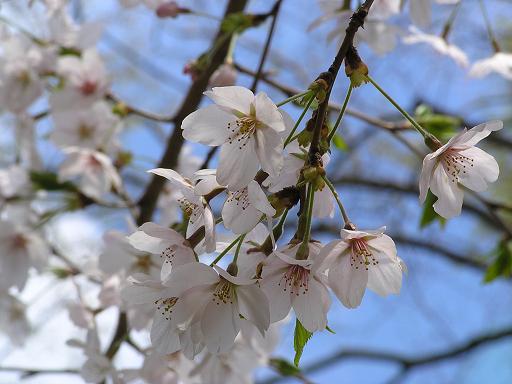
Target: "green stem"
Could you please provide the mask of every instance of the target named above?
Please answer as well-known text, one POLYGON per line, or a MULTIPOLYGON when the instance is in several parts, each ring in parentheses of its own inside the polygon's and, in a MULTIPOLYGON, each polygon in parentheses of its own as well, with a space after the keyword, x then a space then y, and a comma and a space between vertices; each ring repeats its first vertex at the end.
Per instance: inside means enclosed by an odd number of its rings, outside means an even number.
POLYGON ((427 131, 416 122, 414 118, 410 115, 388 94, 368 75, 366 77, 371 84, 401 113, 413 126, 419 133, 426 138, 434 138, 434 136, 427 131))
POLYGON ((226 56, 225 63, 231 65, 233 64, 233 56, 234 50, 236 46, 236 42, 238 38, 239 35, 236 33, 234 33, 231 38, 230 42, 226 56))
POLYGON ((442 31, 441 36, 446 42, 450 33, 454 22, 460 8, 461 2, 460 0, 455 6, 451 13, 450 14, 444 26, 442 31))
POLYGON ((328 187, 332 193, 336 201, 339 208, 344 221, 345 226, 349 225, 351 222, 345 209, 334 186, 328 179, 324 174, 322 177, 328 187))
POLYGON ((341 122, 345 113, 348 103, 350 99, 353 88, 352 84, 350 84, 344 101, 338 117, 329 135, 327 140, 329 144, 330 143, 337 130, 337 129, 341 122))
POLYGON ((307 195, 307 203, 306 220, 305 233, 303 239, 303 243, 308 244, 310 240, 311 228, 312 219, 312 215, 314 203, 314 197, 315 189, 312 183, 311 182, 308 186, 307 195))
POLYGON ((316 94, 312 94, 301 114, 295 124, 285 141, 284 143, 284 147, 286 147, 292 140, 294 134, 304 117, 316 96, 316 94))
POLYGON ((244 235, 239 236, 239 241, 237 245, 237 247, 235 251, 234 257, 232 262, 235 264, 237 263, 237 261, 240 250, 243 243, 244 237, 245 239, 246 234, 242 234, 244 235))
POLYGON ((298 94, 293 95, 276 104, 277 106, 278 107, 279 107, 306 95, 311 92, 311 90, 307 90, 298 94))
POLYGON ((216 264, 239 242, 241 238, 245 237, 245 235, 240 235, 226 248, 217 256, 217 258, 209 265, 212 266, 216 264))
POLYGON ((498 43, 492 27, 488 13, 483 1, 484 0, 480 0, 479 2, 482 12, 483 17, 486 25, 488 36, 495 51, 500 53, 501 49, 498 43))

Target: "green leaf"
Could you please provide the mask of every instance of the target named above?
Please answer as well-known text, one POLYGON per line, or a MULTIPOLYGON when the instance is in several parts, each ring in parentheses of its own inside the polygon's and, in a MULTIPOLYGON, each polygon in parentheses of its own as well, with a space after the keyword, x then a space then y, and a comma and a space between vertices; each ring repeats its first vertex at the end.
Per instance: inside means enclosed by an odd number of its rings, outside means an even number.
POLYGON ((270 365, 278 372, 283 376, 296 376, 300 374, 300 369, 288 361, 284 359, 280 358, 273 358, 271 359, 270 360, 270 365))
POLYGON ((349 148, 342 136, 335 134, 332 139, 332 141, 335 147, 340 150, 343 151, 347 151, 349 148))
POLYGON ((441 216, 434 211, 433 205, 437 200, 437 198, 429 189, 426 199, 421 219, 420 220, 420 228, 423 228, 438 220, 442 227, 446 224, 446 219, 441 216))
POLYGON ((305 329, 298 319, 296 319, 296 322, 294 336, 294 348, 295 352, 294 363, 297 368, 299 366, 299 362, 303 352, 304 347, 311 337, 312 333, 305 329))
POLYGON ((242 12, 234 13, 230 14, 222 21, 221 28, 223 32, 228 34, 239 33, 252 26, 254 22, 254 16, 249 14, 245 14, 242 12))
POLYGON ((326 328, 327 331, 333 334, 335 334, 337 333, 333 330, 327 325, 326 328))
POLYGON ((512 241, 506 241, 504 240, 499 243, 494 253, 496 257, 494 261, 488 268, 484 277, 484 282, 488 283, 500 277, 508 278, 512 277, 512 241))
POLYGON ((32 171, 30 174, 30 178, 33 184, 34 188, 43 190, 52 191, 69 191, 76 192, 77 190, 73 184, 69 182, 60 182, 56 174, 52 172, 40 171, 42 172, 32 171))
POLYGON ((426 130, 442 140, 447 140, 453 136, 456 132, 457 128, 461 123, 461 119, 449 115, 434 113, 429 106, 422 104, 416 107, 415 116, 419 124, 425 128, 426 130))

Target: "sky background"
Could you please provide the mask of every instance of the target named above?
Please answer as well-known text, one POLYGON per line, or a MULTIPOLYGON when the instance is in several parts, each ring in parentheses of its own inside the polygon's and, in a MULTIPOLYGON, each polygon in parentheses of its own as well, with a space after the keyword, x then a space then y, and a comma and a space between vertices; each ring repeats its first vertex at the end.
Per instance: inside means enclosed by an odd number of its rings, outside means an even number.
MULTIPOLYGON (((417 357, 453 348, 473 337, 512 326, 512 282, 500 280, 484 285, 482 271, 455 264, 433 252, 397 242, 398 252, 409 268, 400 296, 381 298, 368 291, 359 309, 349 311, 334 299, 329 316, 329 325, 337 334, 316 333, 305 349, 301 363, 307 365, 346 348, 385 351, 417 357)), ((219 21, 187 15, 173 20, 158 20, 147 8, 121 9, 115 0, 85 0, 75 10, 75 16, 81 21, 100 21, 105 27, 98 47, 109 67, 113 92, 128 103, 157 113, 170 114, 178 108, 191 80, 182 73, 183 66, 208 48, 219 21)), ((362 45, 360 52, 373 77, 409 111, 420 101, 476 123, 498 118, 507 119, 510 113, 510 83, 497 75, 475 80, 452 61, 435 53, 427 46, 404 46, 397 40, 398 49, 380 57, 362 45)), ((422 209, 415 194, 401 194, 346 184, 338 189, 353 221, 361 228, 371 229, 386 225, 390 233, 439 245, 467 258, 488 258, 501 236, 470 212, 451 220, 442 228, 436 223, 422 230, 418 227, 422 209)), ((12 349, 4 336, 0 336, 0 366, 78 367, 83 359, 81 352, 65 346, 65 341, 72 337, 84 338, 84 333, 71 325, 62 307, 76 296, 70 283, 56 282, 50 275, 32 279, 22 295, 31 304, 29 314, 35 333, 23 348, 12 349)), ((336 43, 326 43, 326 35, 334 26, 333 22, 309 32, 307 26, 321 14, 317 2, 310 0, 284 0, 266 68, 280 83, 303 89, 328 67, 336 52, 336 43)), ((390 135, 346 116, 340 130, 350 150, 334 152, 328 171, 332 181, 353 176, 408 185, 417 182, 421 162, 390 135)), ((485 345, 457 358, 412 369, 400 379, 402 383, 474 383, 503 384, 512 382, 512 338, 485 345)), ((53 222, 49 230, 57 241, 83 266, 90 266, 100 250, 102 232, 113 228, 128 230, 124 213, 106 212, 90 209, 84 212, 68 214, 53 222)), ((122 137, 123 144, 135 153, 136 161, 127 173, 138 179, 147 179, 144 171, 153 167, 162 153, 162 135, 167 135, 172 128, 132 117, 122 137)), ((397 373, 399 367, 393 364, 366 360, 347 360, 307 376, 315 383, 388 383, 397 373)), ((467 52, 471 62, 492 55, 477 1, 466 0, 452 30, 451 40, 467 52)), ((373 116, 400 119, 395 110, 368 84, 354 91, 349 106, 373 116)), ((256 67, 269 23, 250 30, 240 38, 234 54, 235 62, 251 68, 256 67)), ((487 146, 500 163, 501 179, 490 188, 489 197, 511 199, 510 149, 487 146)), ((512 3, 494 0, 486 2, 500 40, 512 29, 512 3)), ((17 4, 4 3, 0 12, 36 34, 42 33, 40 19, 33 17, 17 4)), ((222 15, 225 1, 182 1, 190 8, 218 16, 222 15)), ((283 330, 282 340, 275 355, 293 359, 293 322, 283 330)), ((27 383, 81 383, 77 376, 45 375, 26 379, 27 383)), ((46 168, 54 170, 62 157, 55 147, 41 143, 46 168)), ((114 327, 115 309, 100 314, 100 331, 108 341, 114 327)), ((439 33, 451 7, 436 7, 430 32, 439 33)), ((119 367, 131 366, 139 360, 130 349, 123 347, 116 360, 119 367)), ((332 95, 333 102, 342 102, 349 81, 341 74, 332 95)), ((249 12, 265 12, 273 5, 273 1, 250 1, 249 12)), ((286 97, 262 82, 257 89, 267 92, 276 103, 286 97)), ((0 373, 0 383, 14 383, 18 380, 15 374, 0 373)), ((392 21, 406 33, 408 18, 401 16, 392 21)), ((37 129, 42 138, 50 126, 46 120, 37 129)), ((406 136, 422 151, 421 141, 413 134, 406 136)), ((324 222, 339 228, 341 221, 337 216, 324 222)), ((241 75, 238 84, 250 86, 251 78, 241 75)), ((288 105, 285 109, 296 118, 301 111, 288 105)), ((192 146, 192 153, 205 154, 206 147, 192 146)), ((135 196, 143 185, 132 184, 129 191, 135 196)), ((263 369, 257 376, 262 380, 274 375, 263 369)), ((332 234, 317 233, 313 237, 328 241, 332 234)), ((512 132, 509 123, 500 135, 510 138, 512 132)), ((92 287, 86 294, 93 301, 96 293, 92 287)), ((44 109, 44 102, 33 107, 33 111, 44 109)), ((147 340, 147 334, 138 334, 138 340, 147 340)))

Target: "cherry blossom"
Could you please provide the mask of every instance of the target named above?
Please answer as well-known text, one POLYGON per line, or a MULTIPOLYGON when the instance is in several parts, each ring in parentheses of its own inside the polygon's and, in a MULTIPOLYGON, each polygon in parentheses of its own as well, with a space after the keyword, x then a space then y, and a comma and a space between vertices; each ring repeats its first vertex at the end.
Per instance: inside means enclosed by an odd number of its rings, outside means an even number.
POLYGON ((161 279, 163 280, 168 276, 171 271, 172 267, 181 265, 195 261, 194 251, 182 235, 172 229, 161 226, 151 222, 148 222, 139 227, 138 231, 128 237, 129 242, 135 249, 159 256, 161 260, 159 265, 162 265, 161 270, 161 279))
POLYGON ((398 258, 396 248, 392 239, 384 234, 385 226, 375 231, 341 230, 341 240, 334 240, 326 245, 321 251, 321 255, 328 270, 328 284, 340 301, 348 308, 355 308, 359 306, 367 287, 382 296, 400 293, 402 281, 402 273, 405 267, 402 261, 398 258))
POLYGON ((55 126, 54 130, 51 135, 51 139, 58 145, 62 147, 73 146, 94 149, 106 148, 110 140, 118 130, 120 126, 120 121, 112 112, 108 104, 104 102, 97 102, 92 105, 83 109, 75 110, 69 109, 58 111, 52 115, 55 126))
POLYGON ((449 43, 443 38, 439 36, 424 33, 412 25, 409 30, 410 31, 410 35, 404 37, 402 41, 406 44, 415 44, 424 43, 430 45, 436 52, 449 57, 462 67, 466 67, 470 64, 466 54, 461 49, 454 45, 449 43))
POLYGON ((186 179, 174 170, 159 168, 148 171, 163 177, 169 180, 171 184, 179 189, 181 196, 178 201, 182 209, 189 219, 186 234, 187 238, 194 234, 197 230, 203 226, 205 227, 205 243, 206 251, 211 253, 215 248, 215 243, 214 220, 213 214, 208 204, 203 197, 195 193, 194 186, 190 180, 186 179))
POLYGON ((63 150, 67 157, 60 166, 58 173, 59 180, 64 181, 68 180, 79 179, 78 185, 81 191, 87 196, 94 199, 101 199, 101 197, 111 191, 112 188, 120 191, 121 185, 121 179, 110 158, 103 153, 87 149, 75 147, 68 147, 63 150))
POLYGON ((33 267, 40 269, 45 265, 50 253, 48 247, 42 238, 36 233, 30 230, 12 222, 4 220, 0 220, 0 292, 14 286, 22 290, 27 280, 29 268, 33 267))
POLYGON ((179 316, 191 322, 199 322, 203 340, 208 350, 212 353, 224 353, 232 347, 236 337, 240 331, 240 316, 253 323, 262 335, 268 329, 270 322, 268 300, 257 284, 257 280, 233 275, 216 266, 212 268, 201 263, 190 263, 174 268, 165 285, 179 297, 178 303, 187 303, 175 313, 182 312, 179 316))
POLYGON ((300 245, 288 246, 273 252, 263 266, 261 286, 269 299, 271 322, 275 322, 284 319, 293 307, 296 316, 306 329, 311 332, 323 330, 327 324, 326 315, 331 303, 321 268, 320 251, 320 245, 316 243, 309 243, 309 256, 305 261, 294 258, 300 245))
POLYGON ((238 74, 236 70, 232 64, 224 63, 215 71, 210 79, 209 86, 212 87, 220 87, 231 86, 235 85, 238 74))
POLYGON ((488 75, 491 73, 496 73, 509 80, 512 80, 512 53, 498 52, 489 58, 483 59, 475 62, 472 66, 470 70, 470 75, 476 77, 483 77, 488 75))
POLYGON ((465 129, 457 135, 451 138, 447 143, 428 155, 424 159, 419 183, 420 193, 420 201, 424 203, 429 188, 438 199, 433 207, 436 212, 447 219, 459 215, 462 207, 464 193, 461 185, 477 192, 486 190, 488 184, 497 180, 499 173, 499 168, 495 158, 475 146, 475 145, 494 131, 502 129, 503 121, 492 121, 475 126, 469 130, 465 129))
POLYGON ((23 345, 27 337, 30 335, 31 327, 26 315, 26 305, 16 297, 6 292, 0 292, 0 328, 15 346, 19 346, 23 345))
POLYGON ((217 178, 219 184, 227 186, 231 190, 239 190, 247 186, 257 173, 259 166, 270 175, 276 176, 282 165, 282 155, 283 141, 280 133, 286 130, 282 114, 265 93, 261 92, 255 96, 250 90, 239 86, 217 87, 204 93, 216 103, 198 110, 186 117, 182 124, 183 136, 188 140, 212 146, 221 146, 217 178))

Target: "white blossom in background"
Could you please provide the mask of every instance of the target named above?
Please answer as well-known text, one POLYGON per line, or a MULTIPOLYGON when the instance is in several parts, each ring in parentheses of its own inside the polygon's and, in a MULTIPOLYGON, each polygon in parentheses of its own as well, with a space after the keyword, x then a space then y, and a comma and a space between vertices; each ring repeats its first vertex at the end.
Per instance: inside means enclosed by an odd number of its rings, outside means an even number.
POLYGON ((184 139, 212 146, 221 146, 217 176, 218 183, 235 191, 246 187, 255 176, 260 166, 268 174, 274 176, 278 173, 282 165, 282 157, 283 141, 281 133, 287 129, 282 115, 277 107, 264 92, 260 92, 256 96, 246 88, 238 86, 218 87, 204 93, 216 104, 195 111, 184 119, 182 126, 184 139))
POLYGON ((304 260, 297 260, 295 257, 300 245, 290 245, 273 252, 263 266, 261 286, 269 299, 271 322, 279 321, 285 318, 293 307, 295 314, 304 327, 311 332, 324 330, 327 324, 327 315, 331 302, 325 282, 325 276, 321 270, 322 264, 319 253, 321 245, 317 243, 309 243, 309 257, 304 260))
POLYGON ((402 38, 405 44, 426 44, 432 47, 436 52, 449 57, 462 67, 466 67, 470 64, 467 56, 461 49, 454 45, 449 43, 442 37, 421 32, 420 30, 413 26, 411 26, 409 30, 410 34, 402 38))
POLYGON ((20 290, 24 287, 28 277, 28 272, 31 266, 40 270, 46 263, 50 255, 50 251, 44 240, 35 232, 10 221, 0 220, 0 291, 4 291, 14 286, 20 290))
POLYGON ((15 346, 22 346, 31 332, 31 327, 26 315, 26 305, 14 296, 5 292, 0 292, 0 329, 2 333, 4 333, 15 346))
POLYGON ((492 73, 496 73, 508 80, 512 80, 512 53, 498 52, 489 58, 483 59, 475 62, 472 66, 470 70, 470 75, 479 78, 486 76, 492 73))
POLYGON ((152 255, 146 252, 136 249, 128 240, 125 234, 118 231, 113 230, 105 232, 103 236, 104 247, 99 257, 99 268, 108 275, 124 272, 128 275, 135 273, 144 273, 153 277, 158 278, 160 274, 162 262, 160 256, 152 255))
POLYGON ((232 64, 224 63, 214 72, 210 79, 209 84, 210 87, 220 87, 231 86, 235 85, 238 75, 237 71, 232 64))
POLYGON ((2 42, 2 55, 0 58, 0 108, 4 108, 11 112, 18 114, 23 112, 37 99, 43 94, 44 84, 39 75, 40 66, 43 60, 43 55, 39 47, 37 46, 25 36, 16 35, 7 38, 7 40, 2 42))
POLYGON ((62 47, 69 49, 80 50, 84 50, 95 46, 99 39, 103 31, 103 26, 100 22, 84 23, 79 25, 74 22, 64 6, 66 2, 61 2, 57 1, 56 4, 48 9, 47 26, 48 30, 46 40, 57 48, 62 47))
POLYGON ((81 109, 72 109, 58 110, 52 114, 54 125, 54 129, 50 136, 53 142, 61 147, 73 146, 93 149, 108 148, 108 144, 120 128, 120 121, 118 117, 112 113, 111 107, 105 102, 99 101, 88 107, 81 109))
POLYGON ((64 88, 53 93, 50 98, 52 110, 57 110, 89 106, 93 103, 104 97, 108 89, 109 83, 106 70, 103 61, 98 53, 93 47, 82 52, 81 57, 73 55, 67 55, 59 57, 57 65, 57 74, 64 79, 64 88))
POLYGON ((191 181, 185 178, 175 171, 170 169, 159 168, 148 171, 154 174, 164 177, 170 181, 172 185, 179 189, 181 195, 178 201, 182 209, 189 218, 186 235, 187 238, 194 234, 197 230, 203 226, 205 227, 205 247, 207 252, 212 252, 215 248, 215 221, 211 210, 208 204, 202 196, 196 194, 194 187, 191 181))
POLYGON ((138 231, 129 236, 128 240, 131 246, 141 251, 154 255, 158 255, 160 261, 156 266, 160 267, 161 279, 165 280, 171 272, 172 268, 177 266, 196 261, 194 251, 190 246, 183 236, 174 230, 151 222, 148 222, 139 227, 138 231))
POLYGON ((63 151, 68 157, 62 162, 58 172, 58 177, 60 181, 74 180, 78 178, 78 186, 82 193, 91 198, 99 200, 113 188, 116 190, 121 190, 121 179, 110 158, 103 153, 88 149, 73 147, 66 147, 63 151))
POLYGON ((68 314, 70 319, 74 325, 80 328, 87 329, 92 329, 94 326, 94 316, 91 310, 88 308, 79 300, 78 302, 73 301, 68 303, 67 306, 68 314))
POLYGON ((6 168, 0 169, 0 202, 5 199, 9 199, 18 196, 26 196, 30 191, 30 179, 27 170, 22 166, 13 164, 6 168))
POLYGON ((372 231, 365 231, 341 229, 341 240, 333 240, 322 249, 321 254, 324 261, 324 267, 328 268, 328 284, 340 301, 348 308, 357 308, 361 302, 367 287, 381 296, 399 293, 402 285, 402 274, 405 269, 405 265, 397 255, 396 247, 392 239, 384 233, 385 227, 372 231))
POLYGON ((420 195, 420 201, 424 203, 429 188, 438 199, 433 206, 437 213, 447 219, 459 215, 462 207, 464 192, 461 185, 476 192, 481 192, 487 189, 488 184, 497 180, 499 173, 499 167, 494 157, 474 146, 492 132, 503 128, 503 121, 492 121, 475 126, 469 130, 465 129, 434 152, 427 155, 424 159, 419 183, 420 195))
POLYGON ((16 144, 20 163, 24 166, 32 170, 39 170, 43 168, 43 163, 37 147, 35 127, 35 122, 33 118, 26 114, 21 114, 16 116, 16 129, 15 133, 16 139, 16 144))

